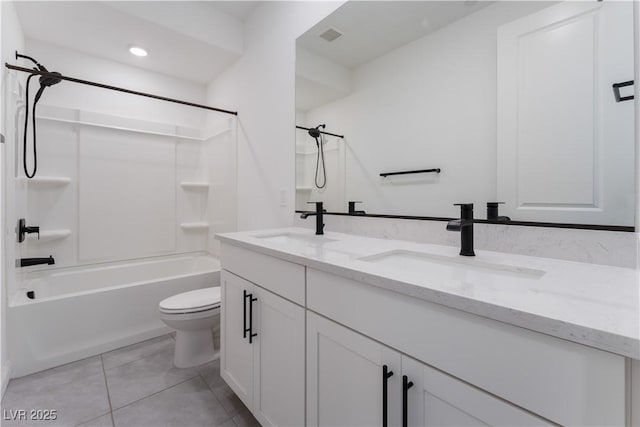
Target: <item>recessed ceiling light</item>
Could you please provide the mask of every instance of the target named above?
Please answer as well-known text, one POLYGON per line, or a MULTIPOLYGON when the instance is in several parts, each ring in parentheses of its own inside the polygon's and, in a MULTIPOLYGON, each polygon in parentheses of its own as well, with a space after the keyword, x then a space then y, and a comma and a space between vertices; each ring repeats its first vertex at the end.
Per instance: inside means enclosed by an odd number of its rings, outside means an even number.
POLYGON ((131 46, 129 49, 130 53, 136 56, 143 57, 147 56, 147 51, 144 49, 140 47, 136 46, 131 46))

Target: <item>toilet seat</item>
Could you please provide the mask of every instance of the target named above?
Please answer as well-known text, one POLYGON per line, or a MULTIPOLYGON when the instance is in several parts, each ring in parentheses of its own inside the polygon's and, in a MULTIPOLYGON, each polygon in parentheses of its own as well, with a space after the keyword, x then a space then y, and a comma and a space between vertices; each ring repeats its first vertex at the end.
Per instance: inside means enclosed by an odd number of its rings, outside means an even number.
POLYGON ((220 304, 220 287, 210 287, 186 292, 172 296, 161 301, 159 305, 160 312, 168 314, 183 314, 203 312, 219 308, 220 304))

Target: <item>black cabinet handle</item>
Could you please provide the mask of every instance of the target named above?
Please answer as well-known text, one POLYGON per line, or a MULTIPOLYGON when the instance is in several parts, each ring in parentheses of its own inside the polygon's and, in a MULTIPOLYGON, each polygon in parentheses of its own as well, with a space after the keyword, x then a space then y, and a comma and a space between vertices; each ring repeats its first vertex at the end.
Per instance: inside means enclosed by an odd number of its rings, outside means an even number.
POLYGON ((382 419, 382 426, 387 427, 388 423, 388 413, 387 415, 388 409, 387 401, 388 389, 387 379, 393 376, 393 372, 388 370, 388 365, 383 365, 382 381, 383 385, 383 395, 382 400, 383 398, 382 407, 383 412, 382 419))
POLYGON ((252 309, 254 300, 255 301, 257 301, 257 298, 253 298, 253 294, 248 294, 249 302, 249 326, 248 330, 249 334, 249 341, 250 345, 252 342, 252 338, 258 335, 256 334, 258 333, 253 333, 252 327, 253 323, 253 309, 252 309))
POLYGON ((247 298, 249 295, 246 290, 243 290, 243 338, 247 338, 247 333, 249 330, 247 327, 247 319, 246 306, 246 302, 247 298))
POLYGON ((409 381, 407 376, 403 375, 402 398, 402 423, 403 427, 408 427, 408 389, 414 385, 413 382, 409 381))

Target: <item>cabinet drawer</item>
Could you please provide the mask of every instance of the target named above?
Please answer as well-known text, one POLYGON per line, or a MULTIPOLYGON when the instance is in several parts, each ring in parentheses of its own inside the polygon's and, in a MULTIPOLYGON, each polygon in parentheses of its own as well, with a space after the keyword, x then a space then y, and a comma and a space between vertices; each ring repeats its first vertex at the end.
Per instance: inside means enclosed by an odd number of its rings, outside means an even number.
POLYGON ((227 244, 222 244, 221 249, 221 260, 223 268, 272 292, 303 306, 305 302, 305 267, 303 266, 227 244))
POLYGON ((625 362, 623 357, 528 330, 449 308, 362 283, 307 268, 307 308, 358 331, 434 367, 503 398, 557 423, 568 425, 625 425, 625 362))

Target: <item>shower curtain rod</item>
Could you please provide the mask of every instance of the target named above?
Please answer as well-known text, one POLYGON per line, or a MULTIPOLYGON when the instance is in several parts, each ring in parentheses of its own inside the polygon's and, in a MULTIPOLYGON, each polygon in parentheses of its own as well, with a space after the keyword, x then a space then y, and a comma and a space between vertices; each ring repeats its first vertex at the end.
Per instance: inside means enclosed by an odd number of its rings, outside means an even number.
MULTIPOLYGON (((340 135, 332 133, 322 131, 318 130, 319 133, 337 137, 342 138, 344 138, 344 135, 340 135)), ((309 131, 311 129, 304 127, 295 125, 297 126, 295 128, 309 131)))
POLYGON ((75 78, 48 72, 44 72, 34 69, 12 65, 8 63, 5 63, 5 67, 9 69, 47 77, 50 77, 72 82, 101 88, 136 95, 160 100, 209 110, 237 116, 239 112, 226 110, 209 106, 157 95, 132 90, 100 83, 75 78))

